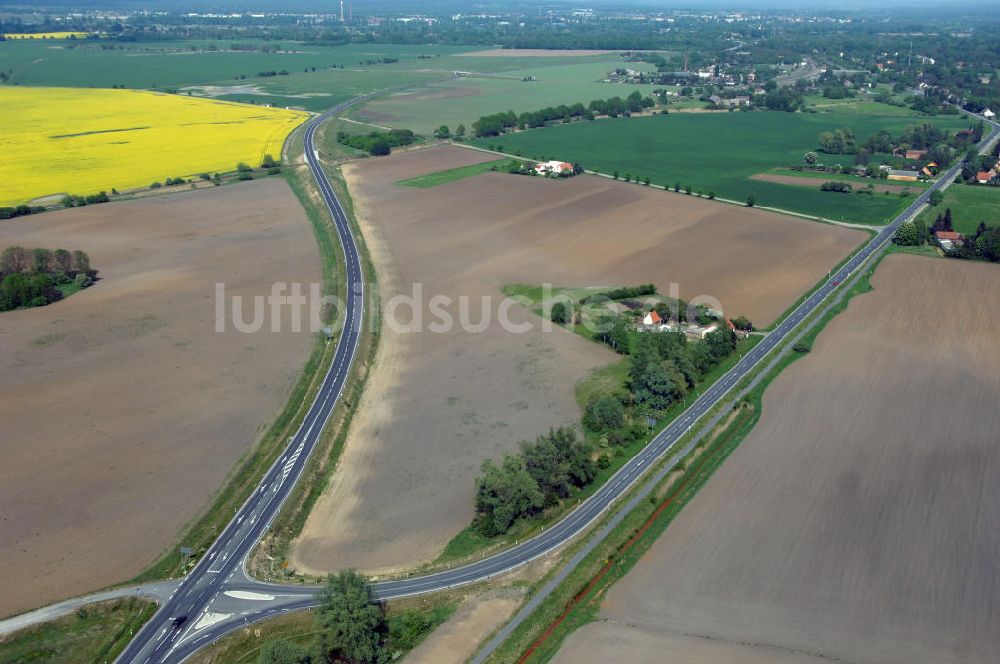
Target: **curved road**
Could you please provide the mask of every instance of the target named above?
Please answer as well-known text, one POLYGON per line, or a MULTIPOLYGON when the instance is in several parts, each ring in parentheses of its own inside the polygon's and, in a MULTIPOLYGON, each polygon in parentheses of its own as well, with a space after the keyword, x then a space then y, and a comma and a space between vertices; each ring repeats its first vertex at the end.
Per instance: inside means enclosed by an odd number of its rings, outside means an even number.
MULTIPOLYGON (((364 288, 357 249, 347 218, 318 160, 314 144, 315 130, 324 120, 372 94, 338 106, 309 122, 305 134, 306 159, 334 220, 344 251, 348 290, 346 319, 334 360, 303 423, 283 455, 268 472, 256 491, 170 598, 119 657, 118 662, 179 662, 222 636, 253 621, 316 605, 315 586, 289 586, 252 581, 245 575, 243 562, 269 525, 304 468, 305 463, 341 393, 356 351, 362 320, 364 288), (189 617, 180 629, 171 629, 171 618, 182 614, 189 617)), ((799 323, 816 311, 848 276, 889 242, 897 227, 924 206, 931 192, 948 186, 961 168, 954 165, 792 311, 767 336, 590 497, 558 523, 531 539, 480 561, 423 576, 375 583, 374 590, 381 600, 434 592, 491 578, 521 566, 566 544, 603 514, 619 498, 738 383, 762 362, 799 323)), ((991 132, 980 145, 987 146, 1000 134, 1000 127, 990 124, 991 132)))
POLYGON ((362 327, 364 299, 364 283, 357 246, 345 213, 319 163, 314 144, 315 131, 328 118, 373 95, 366 95, 336 106, 309 122, 304 133, 305 156, 334 221, 343 251, 347 290, 343 324, 333 360, 317 394, 300 427, 288 444, 283 455, 272 465, 253 494, 249 497, 213 544, 150 621, 143 627, 118 658, 118 662, 155 662, 178 661, 173 652, 182 641, 192 635, 210 602, 224 591, 225 584, 238 572, 243 579, 243 564, 250 551, 263 535, 305 468, 307 460, 340 396, 355 357, 362 327), (171 620, 179 615, 190 617, 179 629, 172 629, 171 620))

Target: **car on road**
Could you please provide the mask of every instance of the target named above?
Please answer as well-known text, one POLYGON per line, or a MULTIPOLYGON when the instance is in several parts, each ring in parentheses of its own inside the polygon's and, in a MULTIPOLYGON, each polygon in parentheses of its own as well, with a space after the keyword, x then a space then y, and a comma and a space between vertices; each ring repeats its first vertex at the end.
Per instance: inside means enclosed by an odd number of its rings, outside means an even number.
POLYGON ((188 617, 187 615, 181 615, 174 617, 171 621, 172 628, 175 630, 180 629, 181 626, 187 621, 188 617))

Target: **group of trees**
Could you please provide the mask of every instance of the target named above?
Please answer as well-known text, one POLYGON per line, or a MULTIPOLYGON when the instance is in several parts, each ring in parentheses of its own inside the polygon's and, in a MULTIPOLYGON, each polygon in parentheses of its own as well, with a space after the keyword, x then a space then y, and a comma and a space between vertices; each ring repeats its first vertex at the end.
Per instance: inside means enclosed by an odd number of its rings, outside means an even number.
MULTIPOLYGON (((610 444, 623 444, 631 441, 637 433, 632 427, 643 424, 647 417, 658 418, 675 403, 684 399, 702 378, 735 350, 739 337, 725 325, 709 333, 702 340, 690 342, 682 331, 642 332, 636 330, 629 314, 617 318, 597 337, 631 358, 627 392, 595 396, 585 409, 584 425, 592 432, 606 435, 610 444), (617 400, 617 407, 611 403, 611 399, 617 400)), ((692 317, 700 325, 712 324, 716 317, 701 306, 685 314, 686 307, 679 301, 675 312, 665 303, 658 304, 654 310, 665 320, 673 319, 679 322, 692 317)), ((752 324, 744 317, 739 317, 739 329, 752 330, 752 324)))
POLYGON ((971 236, 967 237, 962 245, 954 255, 961 258, 977 259, 993 262, 1000 262, 1000 226, 989 226, 982 220, 976 230, 971 236))
POLYGON ((442 125, 432 133, 434 137, 440 139, 446 139, 453 136, 457 139, 465 137, 466 129, 464 124, 459 124, 456 128, 453 135, 447 125, 442 125))
POLYGON ((656 104, 651 97, 643 97, 639 91, 635 91, 624 99, 618 96, 603 100, 594 100, 587 106, 579 102, 572 105, 561 105, 517 114, 511 111, 482 116, 472 124, 473 134, 478 137, 489 136, 496 136, 516 128, 521 129, 540 127, 557 120, 568 122, 578 119, 591 120, 597 115, 607 115, 613 117, 640 112, 644 109, 652 107, 656 104))
POLYGON ((0 219, 9 219, 21 216, 40 213, 45 211, 44 206, 37 206, 19 205, 12 207, 0 207, 0 219))
POLYGON ((85 252, 79 250, 72 252, 62 249, 52 250, 44 248, 28 249, 17 245, 5 249, 0 255, 0 311, 47 305, 62 298, 63 294, 59 287, 73 283, 81 289, 91 285, 96 272, 90 269, 89 258, 85 252))
POLYGON ((830 131, 826 131, 819 134, 819 141, 821 150, 829 154, 837 154, 852 153, 856 150, 854 131, 848 127, 844 127, 830 131))
POLYGON ((849 194, 853 189, 850 182, 839 182, 836 180, 831 180, 818 186, 820 191, 834 191, 841 194, 849 194))
POLYGON ((506 454, 499 466, 490 459, 481 464, 481 476, 477 479, 475 505, 477 514, 474 525, 483 536, 493 537, 507 532, 516 520, 537 514, 546 507, 554 505, 593 481, 596 475, 596 465, 592 458, 592 448, 569 427, 551 430, 534 441, 521 441, 519 454, 506 454))
POLYGON ((786 86, 782 87, 775 87, 763 95, 763 99, 754 98, 754 105, 759 106, 761 105, 768 110, 775 111, 790 112, 794 112, 805 108, 805 102, 803 92, 793 86, 786 86))
POLYGON ((895 233, 893 239, 894 243, 901 246, 921 246, 931 239, 931 234, 924 222, 920 220, 908 221, 901 224, 895 233))
POLYGON ((373 131, 368 134, 352 134, 342 131, 337 132, 337 142, 367 152, 373 156, 382 156, 390 154, 391 148, 409 145, 416 141, 416 135, 409 129, 392 129, 388 131, 373 131))
POLYGON ((286 639, 274 639, 263 644, 258 659, 259 664, 383 664, 398 658, 399 654, 413 648, 435 625, 425 613, 414 610, 387 617, 382 605, 377 602, 368 580, 351 569, 328 577, 325 585, 317 594, 318 606, 314 613, 315 636, 308 645, 286 639))

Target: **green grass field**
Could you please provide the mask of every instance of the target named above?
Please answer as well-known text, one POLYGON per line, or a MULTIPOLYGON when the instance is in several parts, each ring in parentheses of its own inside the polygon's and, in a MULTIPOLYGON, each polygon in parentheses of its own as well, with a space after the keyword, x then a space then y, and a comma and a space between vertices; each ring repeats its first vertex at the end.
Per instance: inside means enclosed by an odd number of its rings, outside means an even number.
POLYGON ((649 117, 609 119, 555 126, 473 141, 479 147, 502 146, 503 151, 532 158, 554 158, 581 163, 585 168, 608 174, 630 172, 633 176, 650 177, 654 184, 673 186, 676 182, 707 193, 713 190, 718 197, 742 201, 753 195, 758 206, 772 206, 813 216, 864 223, 886 223, 911 200, 893 196, 845 195, 796 186, 751 180, 749 176, 776 168, 800 163, 804 152, 816 149, 818 133, 847 125, 861 138, 881 129, 897 132, 916 121, 927 121, 952 130, 968 125, 964 120, 955 117, 915 118, 834 113, 792 114, 773 112, 745 113, 670 114, 649 117))
MULTIPOLYGON (((637 89, 645 95, 650 94, 654 86, 646 85, 612 84, 601 82, 607 73, 622 63, 612 55, 581 62, 574 58, 530 58, 536 62, 530 67, 522 67, 505 71, 503 75, 511 78, 464 77, 436 82, 414 92, 396 94, 377 99, 354 112, 355 118, 413 130, 425 134, 445 123, 453 130, 460 123, 469 128, 479 116, 510 110, 517 112, 530 111, 561 104, 588 103, 593 100, 618 96, 625 97, 637 89), (528 82, 520 80, 525 76, 534 76, 536 80, 528 82)), ((441 59, 449 61, 472 61, 462 65, 471 67, 491 58, 454 57, 441 59)), ((518 59, 497 58, 513 63, 518 59)))
POLYGON ((1000 188, 959 184, 954 184, 946 190, 943 202, 935 207, 926 209, 919 217, 929 228, 938 214, 942 214, 946 208, 951 208, 954 229, 960 233, 973 234, 981 220, 992 226, 1000 225, 1000 188))
POLYGON ((455 181, 496 170, 500 170, 516 161, 508 159, 501 159, 493 161, 450 169, 399 181, 399 185, 421 188, 428 188, 455 181))

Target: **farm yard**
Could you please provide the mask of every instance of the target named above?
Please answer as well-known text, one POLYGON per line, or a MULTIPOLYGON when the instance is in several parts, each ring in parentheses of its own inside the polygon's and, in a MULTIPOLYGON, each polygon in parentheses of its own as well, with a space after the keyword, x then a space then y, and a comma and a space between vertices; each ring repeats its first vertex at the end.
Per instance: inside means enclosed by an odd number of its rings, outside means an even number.
MULTIPOLYGON (((617 171, 623 178, 626 173, 638 178, 651 177, 653 184, 690 186, 695 190, 742 202, 751 195, 758 206, 771 206, 813 216, 871 224, 887 222, 912 200, 890 195, 848 195, 753 179, 754 175, 779 167, 801 164, 804 152, 817 149, 819 133, 841 127, 852 127, 856 136, 865 137, 883 128, 895 133, 916 121, 912 118, 830 113, 805 114, 753 112, 749 113, 678 113, 648 117, 608 119, 530 130, 502 136, 477 139, 474 144, 481 147, 495 146, 505 152, 535 158, 555 156, 582 164, 585 168, 610 175, 617 171)), ((966 127, 969 122, 955 118, 919 119, 953 130, 966 127)), ((826 162, 851 164, 853 155, 823 155, 826 162)))
POLYGON ((1000 309, 1000 273, 992 266, 890 254, 872 277, 873 292, 858 296, 818 337, 811 353, 780 374, 765 393, 761 421, 625 577, 608 590, 596 621, 571 634, 553 662, 601 662, 623 657, 639 662, 659 662, 666 647, 682 662, 776 661, 815 664, 821 661, 908 662, 989 662, 1000 647, 995 570, 1000 544, 990 527, 1000 516, 1000 485, 995 481, 1000 458, 1000 417, 994 403, 1000 387, 1000 358, 993 334, 1000 309))
POLYGON ((0 205, 20 204, 36 198, 57 195, 87 195, 143 187, 172 178, 234 170, 240 161, 256 167, 267 153, 279 159, 285 137, 307 117, 302 112, 263 108, 144 91, 9 87, 0 87, 0 100, 5 110, 5 132, 0 144, 5 150, 5 173, 0 186, 0 205))
POLYGON ((180 529, 200 512, 285 403, 316 342, 310 333, 291 333, 286 308, 281 331, 242 335, 230 323, 222 334, 215 331, 215 283, 225 283, 229 295, 266 295, 275 281, 310 283, 320 281, 320 260, 310 223, 283 179, 275 178, 194 192, 64 210, 0 223, 0 246, 79 246, 100 270, 98 283, 66 300, 43 307, 0 313, 0 417, 5 461, 0 465, 0 564, 11 571, 0 594, 0 617, 125 581, 149 566, 166 548, 174 546, 180 529))
MULTIPOLYGON (((406 180, 491 161, 493 155, 454 147, 433 147, 350 164, 345 170, 366 239, 379 270, 382 302, 421 283, 425 300, 437 294, 470 298, 472 322, 480 320, 480 297, 491 297, 494 320, 504 285, 530 283, 589 286, 655 282, 665 291, 677 282, 681 298, 710 293, 730 311, 743 312, 761 325, 769 323, 867 236, 861 232, 683 197, 590 176, 559 180, 488 172, 424 189, 398 184, 406 180)), ((621 356, 566 330, 538 331, 538 317, 519 306, 510 314, 516 321, 535 324, 530 334, 508 333, 495 323, 480 333, 400 333, 384 324, 374 368, 334 477, 308 519, 291 557, 292 568, 312 574, 352 565, 368 571, 397 569, 434 558, 471 521, 473 484, 481 461, 514 449, 518 441, 579 420, 580 411, 573 392, 578 381, 621 356)), ((421 307, 424 325, 433 318, 421 307)))

